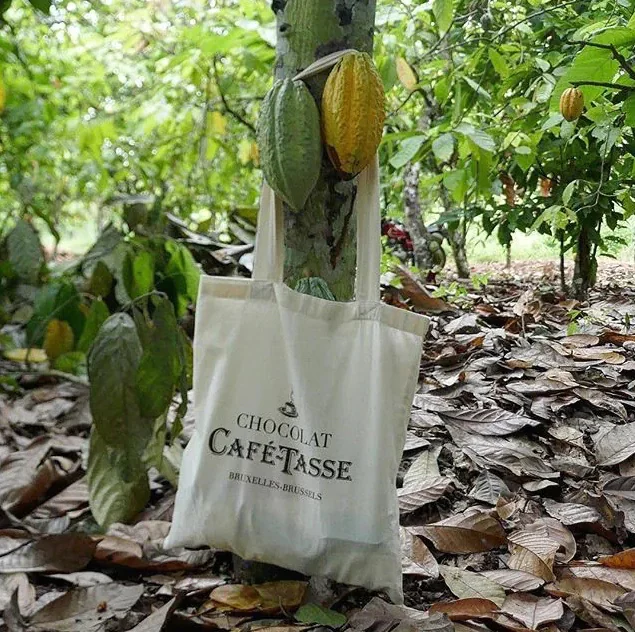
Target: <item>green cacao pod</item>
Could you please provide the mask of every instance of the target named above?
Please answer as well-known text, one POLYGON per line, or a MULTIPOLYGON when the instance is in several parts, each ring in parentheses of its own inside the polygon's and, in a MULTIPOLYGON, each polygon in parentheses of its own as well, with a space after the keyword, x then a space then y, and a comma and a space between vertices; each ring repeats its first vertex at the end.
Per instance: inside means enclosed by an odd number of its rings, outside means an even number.
POLYGON ((335 297, 328 286, 325 280, 320 277, 306 277, 308 278, 303 278, 298 281, 295 288, 298 292, 327 300, 336 301, 335 297))
POLYGON ((385 98, 382 81, 368 53, 352 52, 342 57, 330 73, 326 83, 322 99, 322 128, 327 152, 334 166, 343 177, 353 177, 364 169, 373 160, 381 139, 385 117, 385 98))
POLYGON ((567 121, 572 121, 578 119, 582 113, 584 108, 584 97, 582 92, 576 88, 569 88, 562 93, 559 104, 560 106, 560 112, 567 121))
POLYGON ((303 208, 319 177, 322 153, 319 116, 317 105, 305 84, 301 81, 286 79, 276 82, 265 98, 261 108, 257 128, 258 144, 261 164, 266 181, 277 194, 293 209, 297 211, 303 208))

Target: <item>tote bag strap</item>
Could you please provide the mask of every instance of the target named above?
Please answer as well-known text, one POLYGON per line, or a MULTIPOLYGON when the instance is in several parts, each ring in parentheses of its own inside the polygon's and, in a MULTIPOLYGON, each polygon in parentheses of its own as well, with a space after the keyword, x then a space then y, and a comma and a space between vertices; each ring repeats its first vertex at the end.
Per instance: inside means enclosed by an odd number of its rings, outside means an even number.
MULTIPOLYGON (((359 176, 354 206, 354 211, 357 217, 357 259, 356 300, 375 302, 380 300, 380 265, 381 257, 379 191, 379 168, 378 155, 359 176)), ((282 203, 265 181, 262 187, 255 248, 253 279, 282 282, 284 267, 284 225, 282 203)), ((297 75, 295 79, 305 78, 333 66, 342 56, 352 50, 348 49, 325 56, 297 75)))

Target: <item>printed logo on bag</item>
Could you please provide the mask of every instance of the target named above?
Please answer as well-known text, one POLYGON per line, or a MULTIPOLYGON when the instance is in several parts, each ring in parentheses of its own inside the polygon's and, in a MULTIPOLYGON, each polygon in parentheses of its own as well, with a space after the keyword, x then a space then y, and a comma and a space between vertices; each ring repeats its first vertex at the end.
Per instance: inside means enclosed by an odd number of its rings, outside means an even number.
MULTIPOLYGON (((243 412, 239 412, 233 424, 239 429, 238 434, 244 435, 247 430, 255 439, 247 439, 232 435, 232 429, 224 427, 216 427, 210 434, 208 446, 214 456, 224 456, 261 463, 275 468, 281 473, 294 477, 304 475, 311 478, 351 482, 353 462, 336 459, 324 458, 322 450, 327 451, 332 444, 334 434, 329 432, 308 431, 299 425, 299 415, 291 393, 290 399, 277 409, 283 419, 243 412)), ((237 472, 230 472, 229 479, 260 485, 321 500, 323 495, 299 486, 237 472)))

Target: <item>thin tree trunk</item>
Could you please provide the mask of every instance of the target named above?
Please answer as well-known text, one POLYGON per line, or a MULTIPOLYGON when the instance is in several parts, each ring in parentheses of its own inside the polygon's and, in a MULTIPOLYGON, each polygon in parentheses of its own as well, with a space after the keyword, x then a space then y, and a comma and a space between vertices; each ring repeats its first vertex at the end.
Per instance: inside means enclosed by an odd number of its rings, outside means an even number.
POLYGON ((561 291, 566 294, 567 291, 566 276, 565 253, 565 238, 564 231, 560 231, 560 236, 559 234, 560 242, 560 277, 561 291))
POLYGON ((421 207, 419 189, 419 179, 422 165, 418 162, 409 164, 404 173, 404 224, 411 237, 413 244, 415 264, 422 273, 431 270, 434 266, 433 256, 429 247, 430 236, 424 222, 421 207))
POLYGON ((586 300, 589 290, 595 283, 597 264, 596 258, 592 250, 592 242, 589 228, 583 224, 578 237, 575 262, 573 282, 573 289, 575 296, 578 300, 586 300))
MULTIPOLYGON (((285 282, 292 287, 303 276, 318 276, 324 279, 337 299, 341 301, 352 299, 354 290, 356 259, 356 222, 353 213, 353 204, 356 191, 356 180, 345 182, 341 180, 324 153, 320 178, 303 211, 296 213, 285 207, 285 282)), ((376 0, 273 0, 272 9, 276 15, 278 36, 277 45, 276 78, 291 78, 318 59, 332 52, 349 48, 372 53, 376 0)), ((255 583, 296 575, 267 564, 243 561, 235 556, 234 566, 238 580, 255 583)), ((307 80, 307 84, 319 107, 327 73, 307 80)))
MULTIPOLYGON (((285 241, 286 245, 285 280, 291 287, 303 276, 319 276, 326 281, 337 300, 348 300, 353 297, 356 260, 356 223, 352 213, 357 181, 344 182, 340 179, 324 153, 320 178, 303 211, 297 214, 285 208, 285 241)), ((348 48, 372 53, 376 0, 273 0, 272 6, 277 18, 278 41, 277 46, 276 79, 292 77, 318 59, 329 53, 348 48)), ((327 72, 306 81, 319 106, 327 72)))
POLYGON ((506 244, 505 248, 506 260, 506 269, 510 269, 512 264, 512 247, 511 242, 507 244, 506 244))
POLYGON ((465 234, 466 233, 462 222, 457 229, 453 229, 447 228, 448 238, 452 251, 459 279, 469 279, 471 275, 471 272, 465 248, 466 243, 465 234))

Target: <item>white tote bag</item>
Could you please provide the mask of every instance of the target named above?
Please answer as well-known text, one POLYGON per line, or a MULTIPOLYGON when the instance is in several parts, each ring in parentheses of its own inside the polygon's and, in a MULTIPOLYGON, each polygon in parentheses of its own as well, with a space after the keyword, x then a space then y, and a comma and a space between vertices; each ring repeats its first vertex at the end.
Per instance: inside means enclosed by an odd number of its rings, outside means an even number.
POLYGON ((380 226, 378 165, 376 161, 360 175, 355 205, 358 229, 357 296, 355 302, 336 303, 296 292, 283 283, 283 225, 281 205, 266 185, 262 191, 253 279, 203 277, 200 285, 194 342, 194 398, 195 430, 184 454, 171 531, 164 546, 207 546, 236 553, 241 557, 376 590, 385 590, 394 602, 402 602, 401 562, 395 481, 418 375, 422 342, 428 321, 425 317, 380 303, 380 226))

